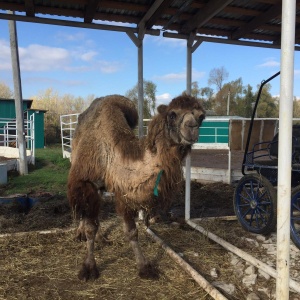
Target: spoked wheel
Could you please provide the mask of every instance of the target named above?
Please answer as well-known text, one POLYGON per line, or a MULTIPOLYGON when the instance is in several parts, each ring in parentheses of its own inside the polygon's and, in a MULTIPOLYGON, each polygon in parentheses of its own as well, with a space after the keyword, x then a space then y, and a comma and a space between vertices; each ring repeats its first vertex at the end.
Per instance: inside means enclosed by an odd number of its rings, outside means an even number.
POLYGON ((267 234, 275 230, 277 218, 277 194, 275 189, 269 181, 263 176, 256 174, 250 174, 241 178, 235 190, 233 202, 235 213, 241 226, 246 230, 254 233, 263 234, 267 234))
POLYGON ((300 186, 297 186, 296 188, 292 190, 291 203, 291 221, 290 226, 291 234, 291 238, 297 247, 300 249, 300 186))

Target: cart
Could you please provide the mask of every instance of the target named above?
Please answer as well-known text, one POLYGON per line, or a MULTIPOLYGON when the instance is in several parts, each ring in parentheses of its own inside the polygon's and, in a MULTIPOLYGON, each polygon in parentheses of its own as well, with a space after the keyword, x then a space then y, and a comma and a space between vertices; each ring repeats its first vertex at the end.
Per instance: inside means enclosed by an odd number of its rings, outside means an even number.
MULTIPOLYGON (((259 101, 263 86, 281 73, 279 72, 263 82, 260 87, 253 111, 249 128, 242 167, 242 172, 243 176, 239 181, 234 191, 233 204, 235 213, 240 224, 246 230, 254 233, 267 235, 273 231, 275 231, 277 219, 277 193, 276 189, 277 185, 278 165, 278 133, 274 136, 273 140, 254 144, 249 152, 249 147, 252 130, 257 107, 259 101)), ((292 146, 291 186, 292 190, 291 195, 291 217, 290 224, 291 238, 297 247, 300 248, 300 125, 293 125, 292 138, 293 139, 292 146)))

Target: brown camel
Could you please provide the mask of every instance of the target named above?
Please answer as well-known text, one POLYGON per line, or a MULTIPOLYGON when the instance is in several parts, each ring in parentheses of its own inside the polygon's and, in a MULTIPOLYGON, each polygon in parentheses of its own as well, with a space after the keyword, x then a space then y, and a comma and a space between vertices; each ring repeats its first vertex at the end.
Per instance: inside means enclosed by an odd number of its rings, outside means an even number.
POLYGON ((177 191, 183 179, 182 170, 182 161, 191 149, 191 145, 198 140, 199 128, 205 116, 205 112, 198 100, 188 95, 182 95, 172 100, 169 105, 159 105, 158 114, 154 116, 148 127, 148 135, 141 139, 137 138, 133 130, 138 120, 138 115, 133 102, 123 96, 111 95, 94 100, 88 109, 80 115, 72 145, 72 161, 68 181, 68 198, 74 214, 80 221, 76 237, 87 242, 87 255, 78 276, 83 280, 94 279, 98 277, 99 273, 94 256, 94 243, 99 224, 98 215, 102 192, 106 190, 115 194, 116 210, 123 218, 125 235, 131 245, 136 258, 140 277, 157 277, 157 272, 144 256, 138 243, 138 233, 135 221, 136 214, 141 209, 148 212, 152 209, 168 207, 173 196, 177 191))

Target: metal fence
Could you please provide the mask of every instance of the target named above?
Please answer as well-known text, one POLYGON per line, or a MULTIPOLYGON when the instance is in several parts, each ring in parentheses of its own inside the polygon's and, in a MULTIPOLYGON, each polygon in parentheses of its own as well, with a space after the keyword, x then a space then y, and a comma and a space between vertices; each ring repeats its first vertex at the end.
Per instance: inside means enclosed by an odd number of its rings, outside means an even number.
MULTIPOLYGON (((70 158, 71 156, 71 151, 72 141, 76 126, 78 122, 78 119, 79 113, 75 114, 62 115, 60 116, 61 134, 62 148, 63 158, 70 158)), ((148 134, 148 125, 150 121, 150 119, 144 119, 143 134, 146 135, 148 134)), ((138 136, 138 132, 136 128, 135 133, 138 136)))
MULTIPOLYGON (((18 148, 18 144, 17 129, 16 119, 6 118, 0 118, 0 146, 7 147, 18 148)), ((32 114, 29 119, 24 119, 24 131, 25 137, 26 149, 30 151, 30 163, 34 164, 35 162, 35 125, 34 114, 32 114)))
POLYGON ((70 158, 71 154, 71 150, 72 142, 73 137, 78 120, 79 113, 75 114, 61 115, 60 118, 61 132, 62 148, 63 158, 70 158))

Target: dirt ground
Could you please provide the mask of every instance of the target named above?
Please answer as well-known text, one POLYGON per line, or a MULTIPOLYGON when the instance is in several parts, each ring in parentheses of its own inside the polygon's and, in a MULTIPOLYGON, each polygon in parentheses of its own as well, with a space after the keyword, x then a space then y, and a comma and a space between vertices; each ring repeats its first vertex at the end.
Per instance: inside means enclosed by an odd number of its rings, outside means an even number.
MULTIPOLYGON (((0 206, 0 299, 151 299, 213 299, 180 266, 171 259, 161 247, 147 234, 143 225, 138 226, 140 243, 147 257, 158 267, 160 277, 156 280, 146 280, 138 277, 132 250, 123 237, 121 220, 115 213, 112 199, 106 198, 102 207, 101 222, 101 234, 110 241, 96 244, 95 257, 100 270, 100 278, 94 281, 82 282, 77 278, 77 273, 85 255, 85 244, 74 240, 76 224, 72 220, 69 206, 66 199, 44 192, 37 195, 28 195, 42 199, 28 212, 17 202, 0 206)), ((262 299, 273 299, 259 292, 265 285, 275 287, 274 279, 260 279, 254 288, 247 288, 241 284, 241 279, 237 275, 235 269, 230 264, 230 254, 223 248, 184 223, 184 190, 183 190, 167 215, 167 219, 151 225, 151 229, 210 282, 218 281, 235 284, 237 290, 231 295, 221 292, 229 299, 246 299, 248 294, 254 290, 262 299), (218 278, 211 276, 211 269, 217 270, 218 278)), ((226 184, 216 183, 204 185, 193 181, 191 189, 191 217, 201 218, 207 216, 233 215, 232 198, 234 188, 226 184)), ((215 221, 205 223, 209 230, 239 247, 253 254, 253 246, 240 239, 242 237, 253 237, 239 226, 236 221, 215 221)), ((261 255, 258 250, 255 255, 261 255)))

